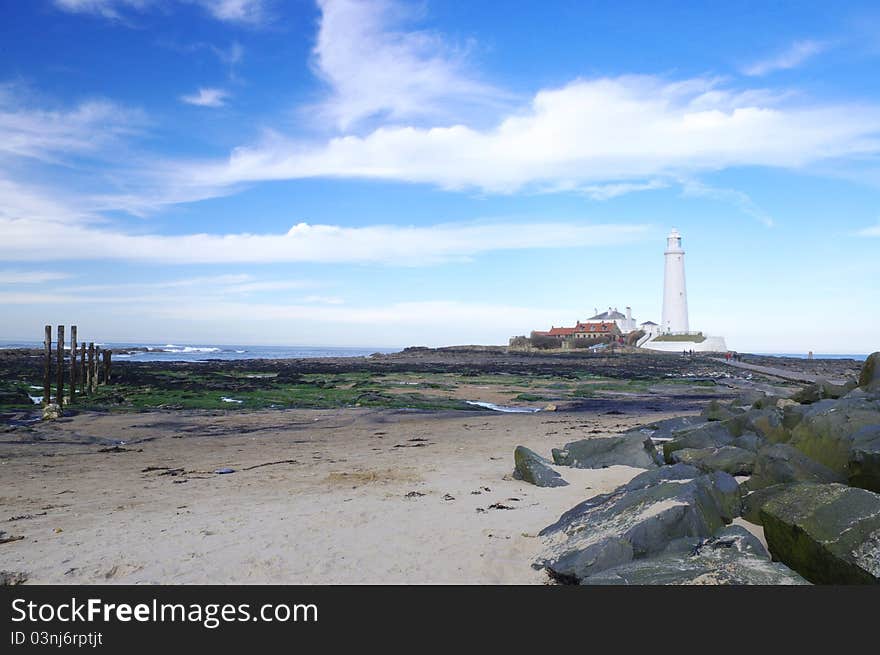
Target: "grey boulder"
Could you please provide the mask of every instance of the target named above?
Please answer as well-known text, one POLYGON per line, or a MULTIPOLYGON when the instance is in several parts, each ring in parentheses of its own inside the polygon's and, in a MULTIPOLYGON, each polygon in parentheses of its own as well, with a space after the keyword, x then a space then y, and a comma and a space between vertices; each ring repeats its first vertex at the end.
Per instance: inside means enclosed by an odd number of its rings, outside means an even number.
POLYGON ((734 446, 724 446, 717 448, 692 449, 688 448, 679 450, 672 453, 673 462, 689 464, 705 472, 712 471, 723 471, 735 476, 752 474, 756 458, 755 452, 734 446))
POLYGON ((731 476, 720 471, 685 481, 661 481, 656 484, 638 489, 627 489, 625 485, 608 494, 587 500, 562 515, 558 521, 541 532, 546 544, 545 552, 534 565, 538 568, 544 568, 552 578, 564 582, 578 582, 601 571, 635 560, 660 554, 674 540, 685 537, 708 537, 740 514, 741 508, 739 487, 731 476))
POLYGON ((858 487, 880 493, 880 424, 864 427, 852 435, 852 444, 850 449, 847 469, 848 485, 858 487))
POLYGON ((515 467, 513 477, 540 487, 552 487, 567 486, 568 484, 557 471, 551 468, 550 462, 533 451, 523 446, 517 446, 514 452, 515 467))
POLYGON ((765 503, 761 511, 763 527, 770 551, 774 559, 784 563, 812 582, 819 584, 880 584, 880 495, 869 491, 837 484, 817 484, 805 483, 796 485, 765 503))
POLYGON ((744 485, 748 490, 754 490, 778 484, 797 482, 818 482, 822 483, 843 482, 843 477, 834 471, 811 459, 795 448, 787 444, 774 444, 760 449, 755 460, 752 476, 744 485))
POLYGON ((614 465, 622 465, 640 468, 654 468, 662 463, 650 438, 638 432, 630 432, 618 436, 586 439, 568 443, 561 449, 551 450, 554 463, 561 466, 589 469, 602 468, 614 465))
POLYGON ((673 544, 662 554, 656 557, 637 560, 600 572, 581 581, 581 585, 802 585, 809 584, 806 580, 783 564, 772 562, 765 548, 756 537, 743 527, 734 525, 723 528, 710 537, 703 539, 683 539, 673 544))

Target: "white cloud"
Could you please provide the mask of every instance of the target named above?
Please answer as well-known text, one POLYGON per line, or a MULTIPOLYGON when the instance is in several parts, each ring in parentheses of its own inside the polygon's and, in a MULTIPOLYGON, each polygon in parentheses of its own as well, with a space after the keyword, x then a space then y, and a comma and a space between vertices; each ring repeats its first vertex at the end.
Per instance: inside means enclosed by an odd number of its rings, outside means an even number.
POLYGON ((876 225, 867 227, 860 230, 856 233, 858 236, 871 237, 880 237, 880 220, 876 225))
POLYGON ((0 271, 0 285, 27 284, 35 284, 66 279, 72 276, 66 273, 53 271, 2 270, 0 271))
POLYGON ((772 72, 796 68, 814 56, 826 51, 831 45, 826 42, 811 40, 796 41, 786 50, 773 56, 751 64, 743 70, 744 74, 751 76, 763 76, 772 72))
POLYGON ((507 117, 494 127, 483 131, 464 125, 431 128, 381 127, 364 136, 342 136, 317 145, 287 139, 269 132, 260 143, 234 149, 227 161, 176 168, 171 174, 196 186, 313 177, 342 177, 384 179, 433 184, 448 189, 478 188, 485 191, 507 193, 530 187, 540 190, 587 187, 605 184, 648 184, 738 166, 800 168, 817 162, 880 153, 880 107, 869 105, 795 104, 765 93, 721 89, 716 80, 692 79, 669 81, 648 75, 577 81, 560 88, 540 91, 528 107, 507 117))
POLYGON ((457 113, 467 106, 495 104, 507 95, 477 79, 466 70, 465 53, 451 46, 439 35, 425 31, 405 31, 399 28, 412 15, 414 8, 392 0, 365 2, 357 0, 317 0, 322 13, 317 41, 313 51, 314 67, 318 75, 331 86, 331 97, 321 105, 321 113, 343 130, 362 119, 374 116, 386 117, 394 121, 419 117, 445 118, 454 105, 457 113))
POLYGON ((215 108, 224 106, 229 93, 223 89, 213 88, 201 88, 195 93, 181 96, 180 100, 185 103, 198 106, 215 108))
POLYGON ((125 9, 132 9, 142 11, 149 5, 154 4, 154 0, 55 0, 55 5, 62 10, 73 13, 79 13, 99 15, 105 18, 114 19, 118 19, 121 17, 120 10, 125 9))
POLYGON ((255 24, 263 21, 266 16, 265 0, 190 0, 201 6, 211 15, 218 20, 230 22, 251 23, 255 24))
POLYGON ((52 110, 28 106, 22 99, 28 96, 27 90, 18 85, 0 83, 0 156, 24 157, 45 160, 54 160, 59 154, 76 153, 94 153, 122 137, 136 134, 145 121, 142 113, 105 100, 93 100, 85 101, 71 108, 52 110))
POLYGON ((400 265, 423 265, 466 258, 489 251, 596 246, 628 242, 645 237, 648 231, 644 225, 593 225, 574 223, 488 223, 444 224, 424 227, 383 225, 362 227, 298 224, 283 234, 215 234, 155 235, 127 234, 102 227, 63 224, 47 220, 8 219, 0 216, 0 231, 5 235, 0 244, 0 258, 12 261, 44 261, 64 259, 119 259, 135 261, 185 263, 268 263, 273 262, 370 263, 400 265), (45 235, 63 232, 65 247, 61 249, 45 235))
MULTIPOLYGON (((267 14, 265 0, 178 0, 183 3, 197 5, 215 19, 226 22, 257 24, 263 21, 267 14)), ((163 3, 158 0, 54 0, 54 4, 60 9, 72 13, 91 14, 114 20, 123 19, 128 11, 144 12, 163 3)))

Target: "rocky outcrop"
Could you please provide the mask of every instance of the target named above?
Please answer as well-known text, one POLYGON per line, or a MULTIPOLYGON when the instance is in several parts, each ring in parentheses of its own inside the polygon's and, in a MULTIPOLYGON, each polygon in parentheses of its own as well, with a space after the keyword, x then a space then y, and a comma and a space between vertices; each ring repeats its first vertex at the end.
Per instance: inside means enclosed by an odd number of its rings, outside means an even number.
POLYGON ((774 406, 773 408, 753 409, 736 418, 736 423, 732 426, 732 430, 738 433, 753 432, 763 439, 772 443, 783 443, 789 441, 791 434, 783 423, 784 412, 774 406))
POLYGON ((540 487, 556 487, 569 485, 561 475, 550 466, 550 462, 533 451, 523 446, 517 446, 514 452, 515 467, 513 477, 540 487))
POLYGON ((847 483, 853 486, 880 493, 880 424, 861 429, 852 435, 852 443, 849 454, 849 460, 847 466, 847 483))
POLYGON ((714 399, 705 406, 700 415, 700 417, 708 421, 717 421, 726 420, 734 417, 739 412, 736 412, 732 409, 721 405, 717 400, 714 399))
POLYGON ((844 396, 852 390, 855 385, 839 385, 831 383, 825 380, 820 380, 803 388, 791 396, 791 399, 798 403, 805 404, 809 404, 817 402, 824 399, 838 399, 844 396))
POLYGON ((656 557, 637 560, 600 572, 581 581, 583 585, 798 585, 809 584, 806 580, 783 564, 772 562, 766 550, 757 538, 741 526, 728 526, 718 531, 711 537, 703 539, 683 539, 673 543, 664 553, 656 557))
POLYGON ((824 483, 844 481, 843 476, 811 459, 795 448, 787 444, 774 444, 760 449, 755 460, 752 476, 744 485, 749 490, 754 490, 778 484, 797 482, 817 482, 824 483))
POLYGON ((674 540, 685 537, 709 537, 741 512, 740 488, 729 474, 718 472, 683 481, 660 481, 653 485, 629 490, 625 485, 610 493, 586 501, 565 513, 558 521, 541 532, 547 539, 547 549, 534 566, 545 568, 554 579, 566 582, 577 582, 602 571, 636 560, 660 554, 674 540))
POLYGON ((783 483, 760 488, 753 491, 748 491, 748 484, 741 485, 741 489, 744 493, 742 500, 743 505, 742 516, 746 521, 758 525, 762 524, 760 512, 765 503, 780 494, 785 492, 791 488, 794 483, 783 483))
POLYGON ((880 495, 869 491, 837 484, 813 484, 805 483, 796 485, 766 502, 761 509, 762 523, 770 551, 775 559, 784 563, 812 582, 820 584, 880 584, 880 495))
POLYGON ((840 400, 818 403, 805 412, 803 418, 793 430, 790 443, 812 459, 846 477, 849 472, 848 466, 854 434, 866 427, 880 424, 880 398, 875 399, 866 397, 847 397, 840 400))
POLYGON ((875 393, 880 393, 880 352, 873 352, 866 360, 861 370, 858 382, 858 387, 864 391, 875 393))
POLYGON ((679 450, 672 453, 672 458, 675 463, 682 463, 691 465, 705 472, 722 471, 734 476, 751 475, 756 459, 756 452, 732 446, 723 446, 719 448, 692 449, 688 448, 679 450))
POLYGON ((554 464, 589 469, 602 468, 614 465, 622 465, 640 468, 654 468, 662 463, 652 441, 643 434, 636 432, 610 437, 586 439, 568 443, 561 449, 551 449, 554 464))
POLYGON ((672 440, 663 443, 663 456, 665 461, 670 464, 675 463, 672 455, 675 451, 687 448, 695 449, 712 448, 730 445, 741 432, 734 433, 733 431, 737 426, 735 418, 730 420, 707 422, 691 428, 674 432, 672 440))

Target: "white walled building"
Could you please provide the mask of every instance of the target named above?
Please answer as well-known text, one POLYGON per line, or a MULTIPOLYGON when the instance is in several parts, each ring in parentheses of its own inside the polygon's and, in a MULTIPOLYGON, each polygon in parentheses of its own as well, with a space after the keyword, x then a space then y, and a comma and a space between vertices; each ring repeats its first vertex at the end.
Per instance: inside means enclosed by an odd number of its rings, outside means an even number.
POLYGON ((632 315, 632 311, 631 307, 627 306, 625 315, 615 308, 609 307, 606 312, 599 313, 598 309, 594 309, 595 315, 583 322, 585 323, 601 323, 614 322, 624 335, 637 329, 636 320, 632 315))

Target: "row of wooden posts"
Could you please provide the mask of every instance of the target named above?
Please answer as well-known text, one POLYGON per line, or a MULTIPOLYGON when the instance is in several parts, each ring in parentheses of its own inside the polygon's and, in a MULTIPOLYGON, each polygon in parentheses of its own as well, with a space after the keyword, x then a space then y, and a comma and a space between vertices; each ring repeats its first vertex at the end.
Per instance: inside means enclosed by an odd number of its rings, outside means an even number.
MULTIPOLYGON (((79 359, 78 355, 77 326, 73 325, 70 331, 69 382, 69 403, 74 404, 77 393, 84 395, 96 392, 98 384, 109 384, 111 377, 112 350, 97 348, 93 342, 79 344, 79 359)), ((56 390, 54 401, 59 407, 63 407, 65 395, 65 326, 59 325, 57 329, 55 378, 56 376, 56 390)), ((44 350, 43 406, 50 404, 52 387, 52 325, 45 325, 44 350)))

